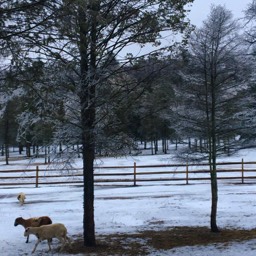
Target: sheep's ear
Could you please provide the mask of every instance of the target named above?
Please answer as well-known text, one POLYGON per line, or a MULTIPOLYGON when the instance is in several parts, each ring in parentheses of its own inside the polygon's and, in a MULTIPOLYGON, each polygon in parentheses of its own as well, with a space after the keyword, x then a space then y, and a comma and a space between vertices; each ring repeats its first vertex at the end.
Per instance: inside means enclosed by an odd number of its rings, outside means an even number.
POLYGON ((28 231, 29 229, 30 228, 26 228, 25 231, 28 231))

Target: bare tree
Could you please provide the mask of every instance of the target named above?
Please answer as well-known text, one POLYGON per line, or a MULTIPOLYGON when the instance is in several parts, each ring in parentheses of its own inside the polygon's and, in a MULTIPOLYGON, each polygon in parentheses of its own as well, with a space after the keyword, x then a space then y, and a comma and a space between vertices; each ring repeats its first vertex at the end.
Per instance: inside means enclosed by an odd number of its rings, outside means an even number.
POLYGON ((193 34, 190 41, 186 67, 188 68, 183 74, 184 84, 177 90, 180 102, 177 109, 181 121, 179 124, 182 128, 180 132, 181 136, 185 136, 194 138, 199 141, 204 141, 200 148, 195 145, 191 145, 182 152, 185 157, 196 160, 207 159, 210 167, 212 202, 211 209, 211 219, 210 224, 212 232, 218 232, 217 219, 217 211, 218 193, 216 160, 220 154, 231 154, 233 150, 237 150, 239 141, 237 136, 241 134, 243 128, 243 115, 241 114, 246 105, 248 85, 248 74, 250 74, 250 70, 247 65, 242 42, 239 32, 239 24, 233 19, 230 11, 221 6, 212 6, 210 14, 207 19, 203 24, 202 28, 196 30, 193 34), (227 147, 230 147, 227 153, 227 147))

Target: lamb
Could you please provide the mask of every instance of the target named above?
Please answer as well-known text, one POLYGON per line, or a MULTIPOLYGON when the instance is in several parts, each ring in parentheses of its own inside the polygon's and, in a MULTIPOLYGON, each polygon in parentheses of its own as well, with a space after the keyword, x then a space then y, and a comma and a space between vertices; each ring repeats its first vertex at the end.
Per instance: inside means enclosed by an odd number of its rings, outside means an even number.
POLYGON ((48 241, 49 251, 51 251, 51 249, 50 242, 52 238, 56 238, 60 240, 62 242, 62 246, 60 249, 61 251, 64 247, 67 240, 70 244, 70 240, 67 236, 67 230, 64 224, 60 223, 54 223, 56 224, 45 225, 38 227, 30 227, 26 228, 25 233, 24 231, 24 236, 27 236, 31 234, 34 234, 38 239, 32 252, 33 253, 34 253, 37 247, 37 246, 41 241, 46 240, 48 241))
MULTIPOLYGON (((52 221, 50 217, 46 216, 43 216, 39 217, 35 217, 27 219, 23 219, 22 217, 19 217, 15 219, 14 226, 21 225, 26 229, 26 228, 31 227, 38 227, 44 225, 52 224, 52 221)), ((29 242, 29 236, 27 236, 26 244, 27 243, 29 242)))
POLYGON ((25 201, 26 197, 24 193, 22 192, 20 192, 17 197, 18 201, 19 199, 20 205, 23 205, 25 201))

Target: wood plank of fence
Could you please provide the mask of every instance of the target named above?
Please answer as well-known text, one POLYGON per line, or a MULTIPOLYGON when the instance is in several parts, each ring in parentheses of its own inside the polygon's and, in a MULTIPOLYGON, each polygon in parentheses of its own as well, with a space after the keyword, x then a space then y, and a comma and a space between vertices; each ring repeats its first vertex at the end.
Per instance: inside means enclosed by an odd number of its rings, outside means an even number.
MULTIPOLYGON (((134 162, 133 166, 111 166, 95 167, 95 170, 100 169, 129 169, 132 171, 113 173, 95 173, 95 177, 99 179, 95 179, 95 183, 128 183, 132 182, 135 187, 137 182, 174 181, 186 181, 184 182, 189 185, 189 181, 193 181, 200 180, 198 181, 210 180, 210 177, 191 177, 192 174, 204 174, 209 173, 209 170, 204 169, 190 170, 190 167, 209 166, 205 163, 197 164, 175 164, 153 165, 138 165, 134 162), (149 169, 156 168, 169 168, 185 167, 184 170, 165 170, 167 171, 159 170, 149 171, 149 169), (160 176, 163 175, 180 175, 185 175, 182 177, 153 177, 156 175, 160 176), (99 178, 102 177, 120 177, 130 176, 131 178, 116 179, 114 178, 99 178), (139 178, 142 176, 146 176, 151 175, 148 179, 147 177, 139 178), (146 171, 138 171, 146 169, 146 171)), ((0 176, 0 180, 5 180, 20 179, 23 183, 17 182, 13 183, 9 182, 0 183, 0 186, 11 185, 35 185, 37 188, 39 185, 52 184, 82 184, 82 180, 54 181, 40 181, 40 173, 48 171, 43 169, 39 170, 38 165, 36 169, 18 170, 1 170, 0 173, 32 173, 36 174, 22 177, 12 176, 0 176), (26 179, 34 179, 35 182, 25 182, 26 179)), ((250 173, 256 173, 256 169, 252 168, 246 169, 245 166, 250 165, 256 165, 255 161, 245 162, 244 162, 243 158, 241 162, 228 162, 216 163, 219 167, 228 165, 237 166, 236 168, 232 167, 223 169, 219 168, 216 173, 238 173, 238 176, 228 176, 226 177, 218 176, 218 180, 241 180, 241 183, 244 183, 245 179, 251 180, 256 179, 255 175, 251 176, 247 175, 245 178, 245 174, 250 173)), ((50 179, 62 177, 62 178, 81 177, 84 175, 77 173, 79 174, 60 174, 44 175, 41 177, 50 179)), ((82 170, 82 168, 77 170, 82 170)))

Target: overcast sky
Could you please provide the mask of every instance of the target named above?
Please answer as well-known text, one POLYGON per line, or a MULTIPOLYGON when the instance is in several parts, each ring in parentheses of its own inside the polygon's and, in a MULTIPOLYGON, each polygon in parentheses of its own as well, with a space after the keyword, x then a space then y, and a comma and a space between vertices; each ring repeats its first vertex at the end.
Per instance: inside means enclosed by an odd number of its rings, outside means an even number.
POLYGON ((193 4, 192 5, 189 9, 191 9, 189 16, 190 19, 192 24, 197 25, 195 26, 200 27, 202 23, 202 21, 206 20, 210 12, 210 8, 211 4, 218 5, 225 5, 225 7, 229 10, 233 12, 234 18, 239 18, 244 16, 243 11, 247 8, 248 4, 252 2, 254 0, 194 0, 193 4))
MULTIPOLYGON (((202 24, 202 21, 206 20, 210 13, 210 8, 212 4, 217 5, 223 5, 234 14, 234 18, 240 18, 244 17, 244 13, 243 12, 253 0, 194 0, 194 1, 189 8, 191 10, 188 16, 188 17, 193 25, 195 25, 200 28, 202 24)), ((143 54, 148 53, 148 49, 152 50, 152 47, 148 45, 141 49, 141 48, 133 44, 133 45, 126 47, 117 57, 121 59, 128 53, 126 52, 133 53, 134 56, 138 56, 143 54)), ((173 43, 173 37, 171 32, 171 36, 166 36, 162 41, 162 46, 166 44, 168 45, 172 45, 173 43)))

